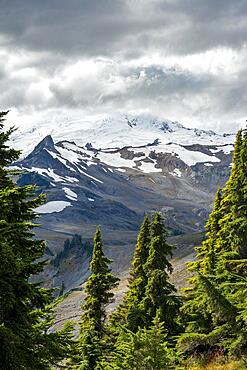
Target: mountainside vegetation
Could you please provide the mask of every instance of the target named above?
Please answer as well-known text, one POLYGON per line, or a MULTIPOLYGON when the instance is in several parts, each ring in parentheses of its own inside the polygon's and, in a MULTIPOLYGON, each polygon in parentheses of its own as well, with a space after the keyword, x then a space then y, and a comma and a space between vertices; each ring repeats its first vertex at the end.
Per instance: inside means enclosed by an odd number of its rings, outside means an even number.
POLYGON ((194 272, 190 287, 185 292, 185 303, 182 309, 182 315, 185 322, 185 332, 178 341, 178 347, 184 354, 191 355, 197 353, 204 354, 221 353, 227 356, 241 356, 246 352, 247 344, 246 312, 247 302, 247 261, 246 257, 247 215, 247 166, 246 157, 247 131, 238 131, 233 158, 232 172, 225 188, 218 191, 215 198, 214 208, 206 226, 207 238, 197 250, 197 257, 195 262, 190 263, 190 267, 194 272))
POLYGON ((5 370, 36 369, 51 369, 53 365, 69 355, 72 342, 71 337, 71 328, 69 324, 60 332, 54 332, 50 331, 53 322, 52 307, 53 302, 52 290, 45 289, 38 285, 29 281, 30 277, 42 271, 44 266, 44 262, 38 262, 45 252, 46 245, 44 241, 35 239, 33 230, 36 225, 32 222, 37 218, 34 209, 44 202, 44 196, 35 196, 35 189, 30 186, 18 187, 13 181, 11 175, 6 167, 18 158, 19 152, 9 148, 7 143, 14 129, 3 132, 3 123, 7 112, 1 112, 0 117, 0 260, 1 264, 0 275, 0 367, 5 370))
POLYGON ((3 131, 3 123, 7 112, 1 112, 0 117, 0 341, 0 368, 4 370, 69 369, 88 370, 111 369, 115 370, 216 369, 247 369, 247 363, 247 130, 240 130, 237 134, 230 177, 225 187, 217 191, 213 208, 206 225, 206 239, 196 249, 196 259, 187 266, 193 274, 183 292, 178 292, 170 279, 173 268, 171 262, 173 248, 167 241, 168 232, 160 212, 145 216, 138 234, 127 291, 121 304, 117 306, 108 319, 105 307, 115 299, 112 289, 116 287, 119 279, 112 273, 110 266, 111 260, 105 256, 100 227, 96 229, 93 248, 84 245, 78 235, 65 245, 62 254, 57 256, 53 263, 57 263, 78 243, 92 255, 90 266, 91 273, 85 285, 85 296, 78 338, 74 338, 72 324, 68 322, 61 331, 53 331, 53 310, 56 303, 53 291, 29 280, 32 276, 42 272, 45 263, 42 258, 46 248, 45 241, 35 238, 36 216, 35 209, 44 202, 44 195, 37 195, 35 187, 17 185, 13 176, 18 174, 7 169, 18 157, 20 153, 8 147, 8 140, 14 129, 3 131))
POLYGON ((77 258, 82 258, 85 252, 87 256, 88 255, 91 255, 92 251, 92 247, 90 242, 89 241, 83 242, 81 236, 77 234, 76 234, 72 237, 71 241, 70 239, 66 239, 64 243, 63 249, 60 251, 52 261, 52 263, 55 267, 59 267, 62 262, 72 255, 76 255, 77 258))

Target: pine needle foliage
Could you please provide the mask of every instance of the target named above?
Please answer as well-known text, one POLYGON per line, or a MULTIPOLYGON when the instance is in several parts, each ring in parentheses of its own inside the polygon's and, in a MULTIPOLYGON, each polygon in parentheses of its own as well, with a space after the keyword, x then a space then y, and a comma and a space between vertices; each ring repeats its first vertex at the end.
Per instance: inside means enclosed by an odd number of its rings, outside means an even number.
POLYGON ((172 269, 172 265, 170 261, 172 254, 173 247, 167 243, 167 231, 165 227, 163 218, 159 212, 156 212, 151 225, 151 237, 148 257, 146 262, 143 267, 143 268, 147 275, 148 279, 143 299, 141 304, 145 313, 145 326, 149 327, 156 315, 156 312, 159 311, 161 321, 165 323, 165 326, 169 334, 175 334, 178 329, 176 322, 176 319, 181 302, 181 301, 176 292, 176 288, 169 280, 172 269))
POLYGON ((44 202, 43 194, 37 197, 33 186, 18 187, 13 180, 10 173, 6 167, 11 165, 19 156, 19 152, 12 149, 7 144, 14 129, 3 131, 3 123, 7 112, 1 112, 0 117, 0 260, 1 264, 0 275, 0 359, 1 369, 8 370, 34 369, 41 370, 49 369, 68 355, 71 342, 71 329, 69 325, 60 332, 53 333, 48 331, 53 323, 52 300, 52 290, 44 289, 38 284, 31 283, 30 278, 43 270, 45 262, 36 262, 43 256, 46 246, 43 240, 34 239, 34 229, 37 225, 32 222, 38 218, 34 209, 44 202))
POLYGON ((137 242, 135 248, 134 255, 132 263, 132 270, 130 271, 130 275, 128 289, 123 301, 117 308, 111 316, 111 322, 113 326, 125 325, 132 331, 136 332, 139 326, 143 326, 144 320, 144 313, 140 306, 140 302, 141 302, 145 294, 145 290, 147 285, 148 279, 146 272, 144 270, 144 266, 147 260, 149 254, 150 238, 150 221, 148 215, 146 215, 141 226, 139 233, 137 237, 137 242))
POLYGON ((161 319, 164 322, 169 333, 177 333, 178 327, 176 323, 176 317, 181 304, 181 300, 176 293, 176 288, 169 280, 172 269, 171 260, 173 247, 167 243, 167 238, 168 234, 164 224, 164 220, 159 212, 156 212, 150 224, 148 216, 145 217, 138 236, 132 264, 133 266, 130 277, 129 288, 124 298, 123 304, 120 305, 112 316, 111 321, 115 327, 120 324, 134 332, 137 332, 138 328, 150 327, 156 315, 157 309, 160 313, 161 319))
POLYGON ((87 281, 85 289, 85 301, 82 307, 83 311, 80 327, 80 335, 78 349, 78 355, 75 360, 76 364, 73 368, 87 370, 94 370, 104 350, 106 338, 108 334, 108 330, 105 322, 106 320, 106 313, 105 309, 107 304, 112 303, 114 295, 112 289, 117 286, 119 279, 113 275, 109 266, 111 260, 106 257, 103 251, 103 245, 101 237, 101 229, 98 227, 95 234, 92 259, 90 264, 91 274, 87 281))
POLYGON ((173 369, 175 361, 174 351, 169 346, 167 342, 167 335, 164 323, 161 322, 159 314, 158 312, 157 314, 150 327, 151 328, 139 328, 137 332, 134 333, 126 328, 122 327, 116 343, 116 347, 112 354, 108 358, 104 358, 98 365, 97 369, 112 370, 156 370, 173 369))
POLYGON ((196 262, 190 263, 190 268, 194 273, 194 277, 190 280, 191 286, 186 290, 185 303, 181 310, 182 316, 186 323, 186 332, 180 337, 178 347, 185 355, 199 355, 203 353, 209 353, 215 350, 220 351, 226 355, 247 356, 247 327, 246 322, 247 284, 247 167, 247 130, 241 130, 237 133, 233 157, 233 163, 230 177, 224 189, 218 191, 215 198, 214 208, 206 226, 207 238, 197 250, 196 262))
POLYGON ((85 302, 83 306, 82 325, 85 323, 90 323, 97 332, 102 333, 106 317, 105 306, 111 302, 114 296, 112 289, 117 286, 119 279, 114 276, 111 272, 109 265, 112 261, 105 256, 103 250, 103 244, 101 238, 101 233, 100 228, 97 228, 94 238, 94 242, 92 259, 90 265, 90 269, 92 273, 88 280, 86 284, 85 291, 86 296, 85 298, 85 302))

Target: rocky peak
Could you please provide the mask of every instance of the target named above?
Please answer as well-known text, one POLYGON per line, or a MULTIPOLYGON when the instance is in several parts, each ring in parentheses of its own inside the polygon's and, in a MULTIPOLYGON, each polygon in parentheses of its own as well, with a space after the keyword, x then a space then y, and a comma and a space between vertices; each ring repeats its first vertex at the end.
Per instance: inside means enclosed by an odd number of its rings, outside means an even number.
POLYGON ((43 139, 26 158, 22 161, 22 165, 25 167, 29 168, 36 167, 48 168, 64 170, 66 169, 66 167, 59 159, 59 153, 54 143, 53 139, 50 134, 43 139))
POLYGON ((47 135, 34 149, 26 158, 26 159, 30 159, 31 157, 35 156, 45 149, 53 151, 56 151, 54 142, 51 136, 52 135, 47 135))

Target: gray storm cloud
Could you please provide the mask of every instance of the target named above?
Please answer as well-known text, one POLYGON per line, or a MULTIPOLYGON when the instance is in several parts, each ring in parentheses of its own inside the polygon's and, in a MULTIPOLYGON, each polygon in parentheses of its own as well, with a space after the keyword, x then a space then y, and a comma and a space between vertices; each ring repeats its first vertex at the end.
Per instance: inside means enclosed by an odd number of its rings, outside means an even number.
POLYGON ((45 0, 41 1, 25 0, 3 0, 1 4, 0 23, 0 71, 1 109, 16 109, 20 116, 30 114, 35 121, 36 113, 53 118, 58 109, 67 116, 77 114, 110 113, 119 109, 134 112, 147 110, 151 113, 186 122, 189 125, 205 126, 222 130, 234 130, 245 120, 247 95, 246 91, 247 21, 247 2, 243 0, 230 1, 226 0, 138 0, 82 0, 45 0))

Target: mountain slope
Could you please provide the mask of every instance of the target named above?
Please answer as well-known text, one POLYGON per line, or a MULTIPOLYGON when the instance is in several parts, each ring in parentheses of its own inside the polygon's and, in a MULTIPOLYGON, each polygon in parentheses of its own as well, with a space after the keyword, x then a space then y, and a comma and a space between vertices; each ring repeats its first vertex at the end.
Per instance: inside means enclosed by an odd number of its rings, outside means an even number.
MULTIPOLYGON (((84 241, 92 238, 96 225, 101 225, 108 255, 115 259, 114 269, 120 272, 128 267, 137 231, 145 212, 160 210, 165 214, 171 235, 182 235, 202 231, 216 189, 224 184, 229 174, 234 135, 218 135, 213 132, 186 128, 181 124, 148 116, 131 117, 126 115, 118 115, 87 124, 86 128, 80 122, 70 123, 48 127, 44 126, 34 126, 26 131, 17 132, 13 142, 15 146, 23 146, 27 155, 14 166, 25 171, 18 181, 20 185, 32 183, 39 186, 39 190, 47 193, 47 203, 36 210, 41 216, 41 226, 38 230, 38 235, 48 240, 49 249, 54 256, 62 249, 65 239, 70 238, 75 234, 81 234, 84 241), (45 127, 48 135, 38 142, 45 127), (37 144, 31 152, 29 149, 37 144)), ((45 279, 48 285, 57 285, 65 273, 61 266, 55 267, 51 265, 46 271, 45 279)), ((80 284, 87 271, 87 267, 82 275, 79 264, 72 267, 71 274, 75 276, 71 280, 66 273, 67 289, 80 284)))

